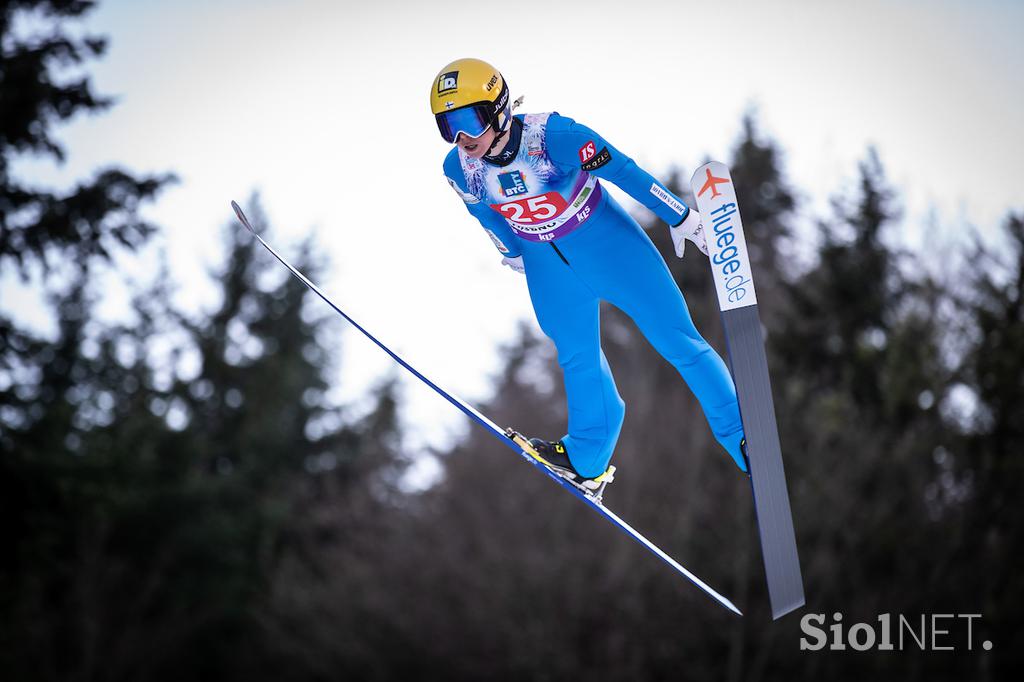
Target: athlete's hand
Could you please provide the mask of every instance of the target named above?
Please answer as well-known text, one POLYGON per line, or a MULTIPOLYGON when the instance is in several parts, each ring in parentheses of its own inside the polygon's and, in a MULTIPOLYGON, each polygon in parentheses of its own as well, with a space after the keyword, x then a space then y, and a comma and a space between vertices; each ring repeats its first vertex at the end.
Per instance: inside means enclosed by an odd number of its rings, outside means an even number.
POLYGON ((680 258, 684 257, 685 241, 689 238, 704 255, 709 256, 703 227, 700 215, 691 208, 683 222, 677 226, 670 226, 670 232, 674 245, 676 255, 680 258))
POLYGON ((511 258, 503 257, 502 264, 507 266, 519 273, 525 275, 525 268, 522 255, 511 258))

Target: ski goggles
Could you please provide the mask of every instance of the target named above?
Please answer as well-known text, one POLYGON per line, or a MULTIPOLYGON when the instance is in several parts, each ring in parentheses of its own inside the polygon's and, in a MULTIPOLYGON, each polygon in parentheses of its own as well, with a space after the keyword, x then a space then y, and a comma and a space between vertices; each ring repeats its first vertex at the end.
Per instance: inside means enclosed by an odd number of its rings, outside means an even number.
POLYGON ((491 117, 494 105, 490 103, 478 103, 436 114, 435 118, 440 132, 445 141, 453 144, 461 133, 473 138, 479 137, 491 124, 491 117))

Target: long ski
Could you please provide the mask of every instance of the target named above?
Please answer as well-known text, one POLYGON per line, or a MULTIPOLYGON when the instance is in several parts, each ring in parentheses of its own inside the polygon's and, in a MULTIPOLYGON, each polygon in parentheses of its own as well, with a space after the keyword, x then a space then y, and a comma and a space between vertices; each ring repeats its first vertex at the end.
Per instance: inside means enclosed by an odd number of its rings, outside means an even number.
POLYGON ((703 224, 726 337, 731 368, 736 387, 745 437, 750 476, 773 618, 778 618, 804 605, 805 598, 771 389, 764 343, 750 263, 734 187, 728 167, 718 162, 710 162, 697 169, 692 178, 691 186, 703 224))
POLYGON ((237 203, 232 201, 231 206, 242 225, 283 265, 298 279, 334 310, 399 364, 472 419, 486 429, 496 438, 583 502, 600 514, 691 582, 731 612, 742 616, 741 611, 729 600, 708 585, 606 507, 601 498, 603 487, 594 494, 570 481, 549 468, 536 459, 536 453, 527 440, 512 429, 503 429, 466 402, 440 387, 409 364, 332 302, 319 288, 275 251, 254 229, 237 203))

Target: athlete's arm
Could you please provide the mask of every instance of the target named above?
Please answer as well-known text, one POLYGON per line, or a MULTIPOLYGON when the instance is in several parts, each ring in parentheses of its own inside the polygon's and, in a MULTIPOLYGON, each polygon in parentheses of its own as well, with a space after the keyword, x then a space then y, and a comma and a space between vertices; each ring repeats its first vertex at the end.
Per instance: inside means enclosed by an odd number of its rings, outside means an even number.
POLYGON ((546 141, 548 154, 557 164, 576 166, 618 186, 635 200, 649 209, 670 226, 680 225, 687 216, 689 209, 681 199, 669 191, 663 184, 641 168, 629 157, 614 147, 594 131, 570 118, 553 113, 548 119, 546 141))
POLYGON ((503 217, 468 191, 464 174, 455 149, 446 158, 444 165, 444 172, 449 183, 462 199, 469 213, 476 217, 500 253, 507 258, 515 258, 521 255, 517 239, 503 217))

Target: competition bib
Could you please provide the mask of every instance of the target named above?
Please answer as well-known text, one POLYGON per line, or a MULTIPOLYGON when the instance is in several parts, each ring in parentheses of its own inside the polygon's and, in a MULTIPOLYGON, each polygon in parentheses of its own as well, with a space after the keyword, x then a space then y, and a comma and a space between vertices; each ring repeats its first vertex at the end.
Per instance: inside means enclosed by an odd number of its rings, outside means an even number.
POLYGON ((549 114, 527 114, 522 120, 523 130, 516 158, 508 166, 500 167, 459 154, 470 194, 479 201, 485 202, 502 216, 513 231, 521 238, 537 242, 552 241, 573 231, 587 220, 599 204, 602 190, 596 178, 578 167, 557 166, 549 157, 545 143, 545 130, 549 114))
POLYGON ((549 191, 538 195, 501 203, 495 203, 490 206, 500 213, 515 233, 525 239, 532 241, 550 241, 569 233, 588 219, 600 199, 601 190, 596 177, 581 172, 571 201, 567 201, 559 191, 549 191))

